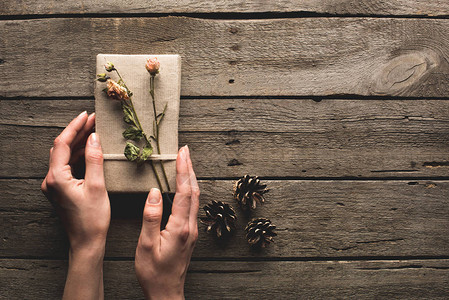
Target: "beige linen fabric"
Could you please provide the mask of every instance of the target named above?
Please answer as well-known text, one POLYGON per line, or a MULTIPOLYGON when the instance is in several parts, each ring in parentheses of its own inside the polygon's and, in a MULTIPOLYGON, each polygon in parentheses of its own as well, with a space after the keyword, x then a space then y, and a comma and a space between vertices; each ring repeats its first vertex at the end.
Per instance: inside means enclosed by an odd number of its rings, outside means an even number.
MULTIPOLYGON (((157 57, 161 64, 160 71, 155 78, 155 96, 157 112, 162 112, 166 102, 167 106, 166 114, 160 126, 160 145, 162 154, 176 154, 178 149, 178 129, 181 71, 181 59, 179 55, 131 55, 97 54, 96 74, 105 73, 104 64, 111 61, 120 73, 129 89, 133 92, 132 100, 143 128, 149 136, 153 131, 153 111, 151 97, 149 92, 150 84, 150 75, 145 68, 146 59, 150 57, 157 57)), ((123 115, 119 101, 109 98, 103 90, 106 86, 106 83, 96 81, 95 91, 96 131, 99 135, 105 157, 115 154, 123 154, 126 141, 122 134, 128 125, 123 121, 123 115)), ((153 187, 159 187, 149 162, 138 168, 136 163, 125 160, 113 160, 105 159, 104 170, 107 191, 112 192, 147 192, 153 187)), ((171 191, 175 192, 176 176, 176 160, 163 161, 169 180, 171 191)), ((155 161, 162 183, 166 189, 159 161, 155 161)), ((118 77, 115 72, 109 72, 109 76, 118 82, 118 77)), ((153 141, 154 154, 157 152, 156 145, 153 141)))

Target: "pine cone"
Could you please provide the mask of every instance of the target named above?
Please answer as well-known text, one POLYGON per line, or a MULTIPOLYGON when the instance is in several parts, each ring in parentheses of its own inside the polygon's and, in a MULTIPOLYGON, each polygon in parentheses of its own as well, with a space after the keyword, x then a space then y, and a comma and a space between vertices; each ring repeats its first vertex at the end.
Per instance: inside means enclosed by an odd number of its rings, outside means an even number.
POLYGON ((260 179, 256 176, 252 177, 246 174, 244 177, 235 182, 234 187, 234 199, 238 202, 240 206, 243 210, 254 209, 256 208, 257 202, 263 203, 265 200, 263 194, 267 193, 270 190, 266 188, 266 184, 261 184, 260 179))
POLYGON ((236 216, 235 212, 232 207, 228 204, 218 201, 213 200, 212 202, 204 206, 203 208, 207 216, 201 218, 201 222, 207 226, 206 231, 209 233, 214 232, 218 238, 229 235, 233 231, 235 230, 235 224, 236 216))
POLYGON ((272 231, 277 227, 272 224, 270 220, 265 218, 256 218, 251 220, 248 224, 245 229, 248 242, 250 244, 257 247, 266 247, 269 243, 274 242, 273 237, 278 235, 272 231))

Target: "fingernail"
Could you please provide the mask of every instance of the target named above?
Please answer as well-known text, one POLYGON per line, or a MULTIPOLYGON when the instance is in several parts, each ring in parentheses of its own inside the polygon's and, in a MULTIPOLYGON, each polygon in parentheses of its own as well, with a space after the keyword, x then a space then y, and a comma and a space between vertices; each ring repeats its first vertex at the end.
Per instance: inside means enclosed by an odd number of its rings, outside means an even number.
POLYGON ((150 194, 148 198, 148 203, 151 204, 158 204, 160 201, 159 193, 159 189, 155 188, 153 188, 150 190, 150 194))
POLYGON ((184 148, 185 150, 186 160, 189 159, 190 159, 190 150, 188 146, 189 145, 185 145, 184 148))
POLYGON ((181 159, 181 160, 185 161, 187 160, 186 155, 186 150, 185 146, 183 147, 182 147, 179 154, 181 159))
POLYGON ((77 116, 80 117, 88 113, 86 112, 88 111, 84 111, 77 116))
POLYGON ((91 117, 95 116, 95 112, 91 114, 90 113, 89 118, 93 118, 91 117))
POLYGON ((100 142, 98 137, 96 133, 94 133, 96 132, 92 133, 90 139, 89 138, 90 145, 96 147, 100 147, 100 142))

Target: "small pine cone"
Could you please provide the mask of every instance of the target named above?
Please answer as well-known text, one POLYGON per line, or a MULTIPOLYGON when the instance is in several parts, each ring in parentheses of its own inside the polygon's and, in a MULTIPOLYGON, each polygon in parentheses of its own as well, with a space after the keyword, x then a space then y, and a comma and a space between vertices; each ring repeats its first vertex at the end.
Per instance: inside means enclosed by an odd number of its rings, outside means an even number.
POLYGON ((207 226, 206 231, 209 233, 214 232, 218 238, 220 238, 228 235, 235 230, 235 225, 236 215, 234 209, 228 204, 218 201, 213 200, 212 202, 204 206, 203 208, 207 216, 201 218, 201 222, 207 226))
POLYGON ((254 209, 256 208, 257 202, 262 203, 265 201, 263 194, 267 193, 270 190, 266 188, 266 184, 261 184, 260 179, 256 176, 253 177, 248 175, 246 175, 234 183, 234 198, 238 203, 243 210, 254 209))
POLYGON ((245 230, 247 234, 246 235, 249 244, 258 247, 262 247, 262 248, 266 247, 269 243, 274 242, 273 237, 278 236, 273 230, 277 227, 272 224, 270 220, 265 218, 255 218, 250 221, 246 227, 245 230))

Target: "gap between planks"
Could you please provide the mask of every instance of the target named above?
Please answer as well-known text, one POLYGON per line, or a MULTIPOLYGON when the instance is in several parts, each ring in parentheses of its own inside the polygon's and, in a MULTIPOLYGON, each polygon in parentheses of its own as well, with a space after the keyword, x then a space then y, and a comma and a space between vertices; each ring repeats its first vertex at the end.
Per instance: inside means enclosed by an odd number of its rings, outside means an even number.
MULTIPOLYGON (((449 176, 440 176, 418 177, 351 177, 300 177, 270 177, 258 176, 261 180, 290 181, 342 181, 340 182, 349 181, 365 182, 372 181, 393 181, 400 182, 409 181, 407 184, 412 185, 418 184, 418 181, 445 181, 449 180, 449 176)), ((206 181, 228 181, 237 180, 242 177, 197 177, 197 180, 206 181)), ((4 176, 0 176, 0 180, 42 180, 45 178, 40 176, 20 177, 14 176, 8 177, 4 176)))
MULTIPOLYGON (((347 261, 350 262, 391 261, 430 260, 449 260, 449 256, 367 256, 327 257, 267 257, 262 257, 192 257, 190 261, 205 262, 263 262, 267 261, 272 262, 343 262, 347 261)), ((0 256, 0 260, 41 260, 64 261, 68 260, 68 257, 38 256, 0 256)), ((135 257, 111 257, 105 256, 103 260, 112 262, 117 261, 134 261, 135 257)))
POLYGON ((390 14, 383 15, 381 14, 340 14, 322 13, 298 11, 296 12, 252 12, 248 13, 244 12, 194 13, 107 13, 63 14, 44 14, 4 15, 0 16, 0 21, 17 20, 53 19, 72 18, 140 18, 158 18, 171 16, 195 18, 200 19, 227 20, 246 20, 250 19, 255 20, 262 19, 281 19, 322 18, 368 18, 389 19, 393 18, 402 19, 449 19, 449 15, 430 15, 408 14, 404 15, 390 14))
MULTIPOLYGON (((187 95, 181 95, 179 99, 192 100, 255 100, 255 101, 263 99, 276 100, 309 100, 317 102, 328 100, 333 100, 346 101, 357 100, 361 101, 378 100, 393 101, 398 100, 402 101, 425 100, 433 101, 449 100, 449 97, 435 97, 429 96, 421 97, 399 96, 382 96, 368 95, 346 94, 339 95, 283 95, 224 95, 220 96, 206 95, 191 96, 187 95)), ((45 97, 23 96, 14 96, 10 97, 0 96, 0 101, 18 101, 16 100, 25 101, 56 101, 67 100, 71 101, 86 100, 96 101, 95 100, 94 96, 51 96, 45 97)))

